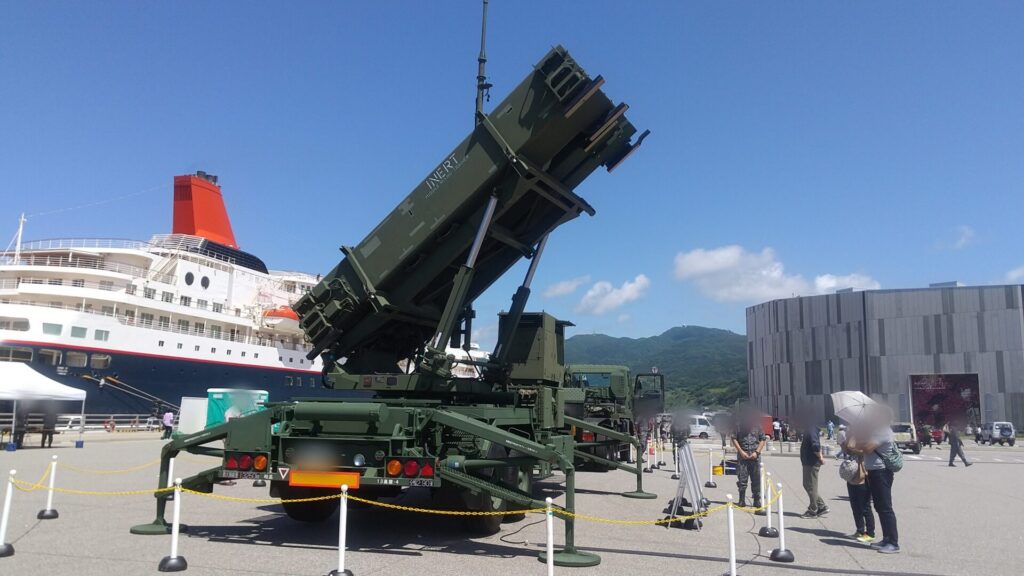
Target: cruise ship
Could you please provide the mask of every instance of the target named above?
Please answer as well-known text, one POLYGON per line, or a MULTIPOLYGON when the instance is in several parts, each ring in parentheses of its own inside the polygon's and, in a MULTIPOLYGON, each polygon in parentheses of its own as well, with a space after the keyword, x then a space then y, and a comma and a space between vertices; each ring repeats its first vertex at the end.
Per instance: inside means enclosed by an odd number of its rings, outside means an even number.
POLYGON ((208 388, 241 388, 267 390, 271 401, 331 393, 320 385, 321 362, 305 358, 309 350, 290 304, 319 281, 315 275, 269 270, 261 259, 240 249, 235 239, 217 177, 203 172, 174 177, 172 232, 141 241, 110 239, 58 239, 21 242, 22 219, 16 244, 0 256, 0 362, 22 362, 49 379, 87 391, 85 411, 91 414, 145 414, 169 406, 175 409, 183 396, 206 397, 208 388))

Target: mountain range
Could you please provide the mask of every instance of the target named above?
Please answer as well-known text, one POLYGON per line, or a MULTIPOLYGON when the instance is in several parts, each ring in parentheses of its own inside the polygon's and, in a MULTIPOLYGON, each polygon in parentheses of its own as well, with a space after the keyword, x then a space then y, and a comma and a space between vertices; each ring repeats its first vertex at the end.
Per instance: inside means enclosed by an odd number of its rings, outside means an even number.
POLYGON ((565 341, 566 360, 568 364, 611 364, 628 366, 633 374, 649 372, 654 366, 665 376, 668 406, 684 406, 696 408, 730 406, 738 400, 747 398, 746 337, 730 331, 696 326, 682 326, 672 328, 657 336, 638 338, 614 337, 601 334, 574 335, 565 341))

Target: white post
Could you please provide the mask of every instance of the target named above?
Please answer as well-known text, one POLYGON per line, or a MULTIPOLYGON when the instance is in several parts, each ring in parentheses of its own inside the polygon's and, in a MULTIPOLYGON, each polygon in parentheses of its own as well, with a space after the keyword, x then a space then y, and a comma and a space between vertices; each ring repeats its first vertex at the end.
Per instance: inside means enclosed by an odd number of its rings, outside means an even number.
POLYGON ((330 573, 335 576, 346 575, 351 576, 352 573, 345 568, 345 554, 347 535, 347 499, 348 485, 341 485, 341 496, 339 518, 339 533, 338 556, 338 569, 330 573))
POLYGON ((709 474, 709 480, 703 485, 707 488, 716 488, 717 485, 714 479, 714 474, 713 470, 714 466, 713 462, 714 458, 714 447, 710 446, 708 452, 709 474))
POLYGON ((776 484, 779 494, 778 523, 779 541, 780 547, 773 550, 770 555, 770 559, 777 562, 781 562, 790 563, 794 561, 794 556, 792 552, 786 548, 784 532, 784 502, 781 482, 776 484))
POLYGON ((547 553, 546 558, 547 572, 548 576, 554 576, 554 554, 553 531, 554 522, 553 515, 552 497, 545 498, 546 506, 546 526, 547 538, 546 551, 547 553))
MULTIPOLYGON (((768 530, 771 531, 772 529, 772 498, 770 493, 764 493, 763 491, 762 496, 766 501, 767 505, 767 512, 766 517, 768 530)), ((769 472, 765 475, 767 476, 765 484, 766 486, 771 487, 771 473, 769 472)))
POLYGON ((79 427, 79 435, 78 439, 75 444, 76 448, 84 448, 84 442, 85 416, 85 400, 83 400, 81 409, 79 427))
POLYGON ((171 532, 171 552, 169 556, 162 559, 159 564, 158 570, 162 572, 172 572, 187 570, 187 563, 184 557, 178 556, 178 550, 180 526, 180 510, 182 497, 181 478, 175 478, 174 485, 173 518, 171 532))
POLYGON ((50 467, 49 484, 46 507, 37 514, 37 519, 55 519, 59 516, 57 512, 53 507, 53 498, 55 486, 55 478, 57 471, 57 464, 58 456, 53 454, 50 467))
POLYGON ((10 512, 12 496, 14 489, 14 483, 16 470, 10 470, 8 478, 7 486, 2 514, 0 517, 0 557, 10 556, 14 554, 14 549, 12 544, 6 542, 6 536, 10 512))
POLYGON ((659 435, 655 440, 655 447, 656 453, 655 462, 659 468, 663 465, 662 450, 662 442, 659 435))
POLYGON ((175 456, 169 459, 168 471, 167 478, 168 478, 167 485, 168 488, 174 484, 174 472, 175 456))
POLYGON ((736 576, 736 557, 734 519, 734 506, 732 493, 727 495, 727 515, 728 523, 729 545, 729 576, 736 576))
POLYGON ((674 472, 671 477, 671 479, 680 479, 679 454, 679 447, 675 443, 673 438, 672 444, 674 463, 674 472))

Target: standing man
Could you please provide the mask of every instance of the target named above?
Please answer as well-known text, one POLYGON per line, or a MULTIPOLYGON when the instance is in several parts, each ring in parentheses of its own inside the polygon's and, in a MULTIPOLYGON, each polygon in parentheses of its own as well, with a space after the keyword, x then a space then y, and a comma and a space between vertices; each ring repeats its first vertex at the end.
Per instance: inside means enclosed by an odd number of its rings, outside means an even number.
POLYGON ((808 427, 804 432, 800 450, 800 456, 803 472, 803 486, 808 495, 809 507, 800 517, 806 519, 812 519, 828 514, 829 508, 818 493, 818 480, 819 470, 824 461, 820 442, 819 431, 816 427, 808 427))
POLYGON ((42 448, 52 447, 53 437, 55 432, 57 417, 56 412, 52 409, 51 409, 44 413, 42 430, 41 445, 42 448))
POLYGON ((733 446, 737 452, 737 484, 739 496, 738 506, 746 507, 746 490, 749 480, 753 499, 753 507, 761 508, 761 497, 760 456, 765 446, 765 438, 755 418, 739 418, 733 441, 733 446))
POLYGON ((950 423, 948 426, 948 435, 950 448, 949 463, 949 467, 956 467, 954 460, 958 454, 966 468, 973 464, 967 460, 963 448, 963 443, 960 434, 960 427, 958 423, 950 423))
POLYGON ((772 423, 772 427, 775 441, 781 441, 781 423, 778 418, 775 418, 772 423))
POLYGON ((834 439, 835 426, 833 422, 830 418, 827 422, 827 439, 830 440, 834 439))
POLYGON ((173 427, 174 419, 174 414, 169 407, 165 413, 164 413, 162 421, 163 427, 163 434, 161 439, 169 439, 171 436, 173 427))

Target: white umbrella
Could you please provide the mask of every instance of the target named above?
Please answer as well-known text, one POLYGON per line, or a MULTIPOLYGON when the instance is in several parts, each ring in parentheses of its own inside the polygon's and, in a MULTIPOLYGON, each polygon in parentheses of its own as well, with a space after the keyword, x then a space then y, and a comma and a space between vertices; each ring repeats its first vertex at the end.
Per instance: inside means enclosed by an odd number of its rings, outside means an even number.
POLYGON ((869 409, 877 405, 875 401, 860 391, 840 391, 840 392, 831 393, 831 396, 836 417, 851 423, 861 420, 869 409))

